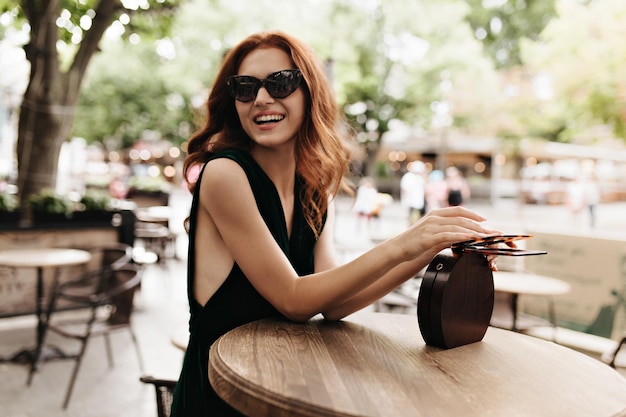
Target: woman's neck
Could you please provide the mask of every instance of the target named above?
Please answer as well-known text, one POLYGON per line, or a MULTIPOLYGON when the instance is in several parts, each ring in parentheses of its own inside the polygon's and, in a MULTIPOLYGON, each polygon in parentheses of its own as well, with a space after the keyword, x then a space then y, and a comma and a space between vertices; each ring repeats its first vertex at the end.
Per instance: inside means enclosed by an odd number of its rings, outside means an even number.
POLYGON ((251 155, 273 182, 278 191, 281 196, 286 196, 293 193, 295 182, 295 159, 293 149, 271 149, 259 147, 254 147, 251 151, 251 155))

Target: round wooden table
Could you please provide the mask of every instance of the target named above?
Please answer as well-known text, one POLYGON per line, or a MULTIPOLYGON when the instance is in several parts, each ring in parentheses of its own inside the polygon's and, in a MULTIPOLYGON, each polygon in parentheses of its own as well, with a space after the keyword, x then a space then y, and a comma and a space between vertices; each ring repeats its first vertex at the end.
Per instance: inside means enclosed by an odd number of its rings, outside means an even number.
POLYGON ((209 379, 216 392, 228 403, 250 417, 323 416, 392 416, 397 417, 490 416, 577 417, 626 415, 626 380, 612 368, 592 358, 553 343, 503 329, 489 328, 483 341, 447 350, 426 346, 421 337, 416 317, 412 315, 377 313, 358 313, 339 322, 328 322, 314 319, 304 324, 269 319, 251 323, 230 331, 213 344, 210 351, 209 379))
POLYGON ((499 291, 521 294, 536 295, 559 295, 567 293, 572 289, 568 283, 558 279, 542 276, 530 273, 501 271, 497 271, 493 273, 494 281, 494 290, 499 291))
MULTIPOLYGON (((33 268, 37 270, 36 293, 36 314, 37 318, 36 337, 36 346, 32 348, 27 348, 12 356, 11 361, 20 361, 25 360, 31 363, 31 369, 29 374, 28 383, 30 384, 33 374, 37 369, 40 361, 45 360, 48 354, 43 345, 47 325, 47 321, 44 296, 43 270, 47 268, 56 268, 54 278, 56 286, 58 279, 58 267, 87 264, 92 256, 88 251, 73 249, 59 248, 24 248, 26 249, 4 250, 0 251, 0 265, 15 268, 33 268)), ((49 356, 63 356, 57 349, 52 349, 49 356)))
POLYGON ((548 315, 551 326, 556 327, 556 315, 552 298, 554 296, 565 294, 571 290, 571 286, 568 283, 558 279, 542 276, 530 273, 501 271, 493 272, 494 288, 496 292, 506 293, 510 294, 512 315, 512 330, 518 330, 518 300, 520 295, 524 295, 543 296, 548 297, 548 315))

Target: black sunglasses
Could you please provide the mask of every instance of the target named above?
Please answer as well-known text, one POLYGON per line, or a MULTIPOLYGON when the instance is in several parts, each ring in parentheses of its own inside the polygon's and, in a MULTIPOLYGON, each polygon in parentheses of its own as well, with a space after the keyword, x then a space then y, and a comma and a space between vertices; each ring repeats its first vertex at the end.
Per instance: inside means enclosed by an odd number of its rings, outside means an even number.
POLYGON ((232 96, 237 100, 243 102, 249 102, 255 99, 260 88, 264 87, 273 98, 285 98, 294 92, 298 87, 302 79, 302 75, 300 69, 291 69, 278 71, 269 75, 265 79, 261 80, 255 77, 243 75, 236 75, 230 76, 226 79, 226 83, 230 90, 232 96))

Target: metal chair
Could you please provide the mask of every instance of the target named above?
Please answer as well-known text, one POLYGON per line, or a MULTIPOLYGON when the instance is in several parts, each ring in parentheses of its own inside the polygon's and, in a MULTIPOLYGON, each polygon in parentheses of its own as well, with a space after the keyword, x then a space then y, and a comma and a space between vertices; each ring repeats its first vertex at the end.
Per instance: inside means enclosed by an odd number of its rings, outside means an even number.
POLYGON ((84 248, 92 254, 92 259, 99 260, 99 267, 104 268, 109 267, 113 269, 116 269, 127 264, 132 262, 133 258, 133 248, 129 245, 122 243, 110 243, 107 244, 84 248))
POLYGON ((153 385, 155 389, 156 397, 157 417, 169 417, 171 412, 171 407, 173 394, 177 381, 175 380, 157 379, 151 376, 144 376, 140 377, 140 381, 144 383, 153 385))
MULTIPOLYGON (((616 314, 622 307, 626 306, 626 299, 622 293, 612 289, 611 293, 616 299, 615 303, 603 306, 594 320, 587 330, 587 332, 593 334, 608 338, 611 338, 611 335, 614 325, 616 314)), ((626 344, 626 336, 623 336, 619 341, 613 350, 604 354, 601 359, 611 367, 616 368, 616 360, 620 352, 626 344)))
POLYGON ((81 344, 78 354, 66 357, 75 360, 75 365, 71 375, 62 408, 67 408, 75 382, 89 339, 94 336, 103 335, 105 342, 109 366, 113 367, 113 359, 109 336, 112 332, 125 329, 129 332, 136 351, 141 372, 143 372, 143 361, 136 337, 131 325, 132 301, 135 289, 140 285, 142 276, 140 267, 131 264, 127 264, 114 269, 107 267, 85 273, 75 280, 64 282, 52 293, 48 313, 48 330, 67 338, 78 340, 81 344), (56 310, 62 300, 77 308, 82 307, 84 311, 74 312, 73 317, 66 319, 55 319, 56 310), (78 313, 83 313, 84 317, 77 317, 78 313))
POLYGON ((169 258, 176 258, 176 234, 171 231, 168 227, 161 224, 148 222, 137 222, 135 225, 135 239, 143 243, 145 250, 155 253, 158 258, 157 262, 162 262, 169 258))

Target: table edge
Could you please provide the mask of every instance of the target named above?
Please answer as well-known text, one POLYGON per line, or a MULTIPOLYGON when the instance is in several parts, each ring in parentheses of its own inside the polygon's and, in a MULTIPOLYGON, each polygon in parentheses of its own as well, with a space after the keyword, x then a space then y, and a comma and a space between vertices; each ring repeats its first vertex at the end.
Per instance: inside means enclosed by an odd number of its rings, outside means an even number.
MULTIPOLYGON (((354 414, 346 413, 338 410, 326 408, 302 401, 298 398, 290 397, 288 401, 281 398, 279 394, 266 390, 257 384, 252 384, 241 377, 222 360, 220 352, 220 341, 226 337, 228 332, 217 340, 210 348, 208 370, 210 383, 217 395, 230 404, 228 400, 235 397, 230 394, 238 392, 244 393, 245 405, 240 402, 236 408, 250 417, 260 417, 270 415, 274 417, 298 417, 327 416, 354 417, 354 414)), ((506 333, 527 340, 532 344, 551 343, 544 340, 530 336, 495 327, 489 326, 486 333, 506 333)), ((364 326, 363 320, 372 314, 379 316, 398 315, 391 313, 362 313, 358 312, 341 320, 364 326)), ((588 356, 567 347, 555 344, 560 349, 587 359, 593 359, 588 356)), ((620 409, 609 417, 626 417, 626 403, 620 409)), ((612 373, 619 375, 615 369, 611 369, 612 373)), ((247 327, 255 322, 242 325, 247 327)), ((273 319, 269 318, 258 321, 265 321, 273 319)))
POLYGON ((92 256, 88 251, 82 249, 68 248, 31 248, 27 249, 14 249, 2 250, 1 252, 10 253, 14 252, 15 253, 28 251, 32 251, 35 256, 37 251, 52 250, 57 250, 67 252, 71 251, 82 257, 78 259, 60 262, 47 263, 27 262, 9 262, 0 259, 0 266, 3 266, 13 268, 39 268, 67 266, 81 265, 87 263, 91 260, 92 256))
POLYGON ((220 357, 220 343, 222 336, 210 347, 208 371, 209 383, 218 396, 242 413, 249 417, 265 416, 269 410, 273 417, 316 417, 320 416, 335 417, 353 417, 353 415, 333 410, 302 401, 297 398, 290 398, 289 401, 283 399, 276 393, 266 390, 255 384, 251 384, 236 374, 220 357), (227 399, 232 397, 229 393, 235 391, 245 392, 247 396, 246 407, 237 407, 229 403, 227 399))

